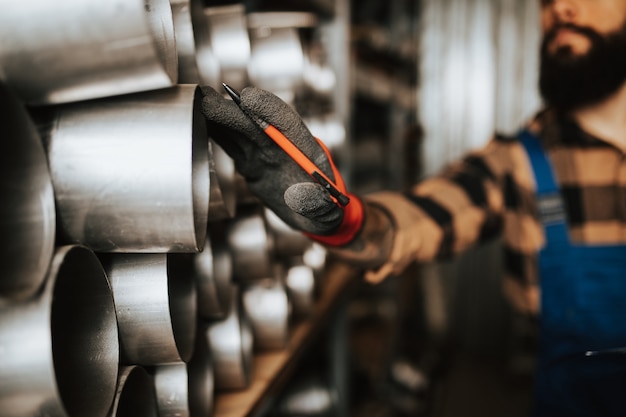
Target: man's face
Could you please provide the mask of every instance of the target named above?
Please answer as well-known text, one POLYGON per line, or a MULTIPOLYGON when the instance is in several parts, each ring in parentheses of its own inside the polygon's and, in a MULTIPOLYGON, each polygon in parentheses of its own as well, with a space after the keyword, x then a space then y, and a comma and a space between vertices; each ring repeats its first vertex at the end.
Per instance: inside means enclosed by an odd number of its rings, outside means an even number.
POLYGON ((601 101, 616 91, 626 81, 626 0, 542 0, 542 10, 541 17, 544 36, 541 52, 540 90, 547 103, 563 110, 571 110, 601 101))

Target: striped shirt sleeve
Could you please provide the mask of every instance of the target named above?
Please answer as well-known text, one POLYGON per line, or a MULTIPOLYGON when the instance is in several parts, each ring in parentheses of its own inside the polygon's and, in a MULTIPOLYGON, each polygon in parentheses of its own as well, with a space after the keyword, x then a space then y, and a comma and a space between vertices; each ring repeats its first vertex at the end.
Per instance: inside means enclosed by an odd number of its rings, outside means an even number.
POLYGON ((379 281, 390 273, 399 273, 412 261, 425 262, 450 258, 475 245, 501 235, 506 228, 507 232, 504 236, 506 249, 505 262, 507 275, 520 282, 528 282, 534 255, 542 243, 541 228, 535 219, 534 196, 534 185, 531 175, 527 156, 520 144, 514 139, 496 136, 483 148, 470 153, 443 169, 440 174, 420 182, 407 193, 381 192, 367 196, 367 201, 384 209, 393 220, 395 231, 394 244, 387 264, 378 270, 369 272, 365 277, 371 281, 379 281))

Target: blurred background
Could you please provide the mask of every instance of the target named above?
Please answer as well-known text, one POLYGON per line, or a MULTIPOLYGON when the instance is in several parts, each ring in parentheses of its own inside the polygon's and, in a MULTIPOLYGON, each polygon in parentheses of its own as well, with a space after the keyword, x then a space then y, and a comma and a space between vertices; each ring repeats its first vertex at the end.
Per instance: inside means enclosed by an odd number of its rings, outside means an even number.
POLYGON ((361 195, 385 189, 404 191, 469 150, 485 144, 495 132, 514 133, 541 105, 536 86, 539 42, 538 7, 536 0, 305 0, 299 1, 123 0, 0 1, 0 129, 2 140, 0 187, 0 256, 4 267, 0 299, 0 416, 343 416, 526 416, 531 408, 535 338, 531 322, 514 314, 502 295, 500 241, 494 241, 447 262, 416 265, 376 286, 363 283, 355 273, 330 257, 322 247, 295 233, 251 196, 229 157, 214 143, 200 113, 202 84, 221 90, 222 81, 239 90, 252 85, 272 91, 298 110, 314 135, 327 143, 352 193, 361 195))

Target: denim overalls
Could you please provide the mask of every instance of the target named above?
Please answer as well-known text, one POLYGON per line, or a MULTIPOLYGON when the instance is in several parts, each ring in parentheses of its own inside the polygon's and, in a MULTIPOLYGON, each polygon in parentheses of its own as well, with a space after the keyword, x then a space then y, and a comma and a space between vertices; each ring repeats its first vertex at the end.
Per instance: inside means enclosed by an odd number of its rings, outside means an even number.
POLYGON ((535 395, 535 416, 543 417, 578 416, 626 416, 626 327, 626 246, 619 245, 585 246, 572 244, 569 240, 564 208, 552 169, 538 139, 526 130, 518 135, 530 158, 537 185, 538 208, 548 242, 539 255, 541 286, 541 305, 539 347, 535 395))

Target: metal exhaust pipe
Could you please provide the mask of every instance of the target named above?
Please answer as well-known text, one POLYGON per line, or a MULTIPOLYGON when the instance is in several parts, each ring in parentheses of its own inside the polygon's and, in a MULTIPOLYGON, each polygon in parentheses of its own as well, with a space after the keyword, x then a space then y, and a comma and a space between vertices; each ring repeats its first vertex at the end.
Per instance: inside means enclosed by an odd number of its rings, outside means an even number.
POLYGON ((303 48, 297 28, 275 28, 264 26, 250 31, 251 41, 251 55, 248 64, 248 74, 251 84, 273 92, 289 103, 293 102, 296 90, 303 84, 304 62, 303 48))
POLYGON ((335 72, 328 62, 328 52, 323 43, 318 40, 303 44, 304 56, 303 83, 306 89, 312 91, 317 95, 329 98, 332 97, 337 81, 335 72))
POLYGON ((201 318, 210 320, 215 319, 222 319, 230 309, 231 296, 232 274, 233 267, 231 254, 223 241, 216 239, 212 240, 208 236, 203 252, 194 255, 194 277, 198 295, 198 313, 201 318))
POLYGON ((289 340, 290 330, 291 306, 284 284, 276 277, 272 277, 245 284, 242 290, 242 300, 244 312, 250 323, 254 338, 254 346, 259 351, 279 349, 283 349, 289 340))
POLYGON ((205 331, 211 351, 214 365, 215 385, 216 389, 227 390, 235 390, 247 388, 251 382, 253 371, 253 357, 254 341, 250 324, 243 311, 240 296, 240 289, 234 284, 231 288, 231 299, 230 310, 223 320, 205 323, 205 331))
POLYGON ((303 251, 301 255, 291 257, 287 263, 287 268, 284 280, 286 288, 292 304, 293 312, 294 316, 306 317, 312 314, 315 309, 315 305, 324 283, 324 273, 326 269, 326 260, 328 252, 325 247, 317 243, 313 242, 303 251))
POLYGON ((213 221, 233 218, 235 215, 237 202, 236 173, 234 162, 226 152, 218 145, 213 140, 209 140, 209 152, 210 158, 209 163, 210 181, 209 221, 213 221))
POLYGON ((151 365, 189 360, 193 350, 196 327, 196 297, 191 268, 191 260, 183 254, 116 254, 101 257, 112 287, 117 313, 123 364, 151 365))
POLYGON ((4 278, 0 280, 0 296, 18 299, 24 299, 32 296, 41 286, 45 278, 54 250, 56 227, 54 195, 45 152, 39 135, 33 122, 20 102, 6 87, 0 84, 0 128, 3 138, 3 150, 0 154, 0 230, 0 260, 2 264, 4 278))
POLYGON ((247 86, 248 82, 247 66, 250 59, 251 50, 244 4, 234 4, 225 6, 209 7, 204 9, 205 18, 208 22, 212 49, 219 63, 221 80, 236 89, 242 89, 247 86))
POLYGON ((56 249, 45 284, 35 298, 19 303, 5 303, 0 308, 0 349, 2 356, 0 363, 0 414, 7 417, 47 416, 54 417, 103 417, 107 415, 115 394, 119 359, 118 330, 113 299, 104 271, 97 257, 89 249, 79 246, 66 246, 56 249))
POLYGON ((219 64, 212 50, 208 25, 208 21, 204 16, 203 0, 170 0, 172 10, 178 55, 178 62, 179 84, 197 84, 217 86, 219 79, 219 64))
POLYGON ((292 382, 292 384, 283 392, 271 414, 278 417, 299 416, 331 416, 337 414, 337 406, 339 399, 337 389, 333 388, 322 376, 314 374, 308 374, 300 377, 292 382))
POLYGON ((189 403, 190 417, 205 417, 213 415, 215 386, 214 365, 213 360, 207 338, 202 326, 198 326, 198 332, 193 354, 187 365, 187 369, 189 381, 189 403))
POLYGON ((313 136, 323 139, 324 143, 333 155, 341 151, 346 146, 346 131, 344 122, 340 118, 338 114, 334 113, 327 113, 314 116, 305 117, 304 122, 309 129, 313 136))
POLYGON ((292 303, 294 316, 307 316, 313 313, 318 289, 317 282, 314 271, 311 267, 299 262, 288 267, 284 278, 286 290, 292 303))
POLYGON ((134 365, 135 366, 125 366, 120 369, 118 380, 118 388, 108 417, 157 417, 158 413, 155 390, 151 377, 143 367, 134 365))
POLYGON ((318 283, 318 287, 323 285, 324 273, 326 270, 327 259, 328 255, 328 251, 325 247, 320 244, 316 243, 312 243, 310 247, 305 250, 302 255, 302 263, 307 266, 308 266, 313 270, 315 278, 318 283))
POLYGON ((136 253, 177 252, 201 251, 206 236, 209 200, 209 171, 206 123, 200 112, 201 94, 197 85, 180 85, 173 88, 70 105, 60 107, 52 123, 47 124, 48 156, 55 193, 61 236, 69 241, 84 244, 98 252, 132 252, 136 253))
POLYGON ((5 40, 0 51, 0 72, 7 83, 28 104, 54 104, 99 98, 155 89, 171 86, 177 82, 177 59, 172 13, 168 0, 113 0, 101 2, 62 0, 52 2, 45 0, 25 0, 14 6, 5 5, 0 14, 0 39, 5 40))
POLYGON ((275 254, 280 257, 288 257, 300 255, 311 245, 311 240, 305 236, 302 232, 292 228, 288 225, 269 208, 264 208, 264 216, 268 232, 272 237, 275 254))
POLYGON ((261 212, 255 207, 250 210, 240 212, 236 218, 228 223, 226 235, 227 242, 233 258, 233 274, 235 278, 241 282, 246 282, 271 276, 273 272, 273 253, 274 243, 270 234, 268 234, 264 218, 261 212))
POLYGON ((214 385, 213 366, 205 335, 199 334, 197 338, 194 353, 189 363, 180 362, 157 365, 154 370, 154 381, 158 405, 159 417, 202 417, 211 416, 213 409, 214 385))
POLYGON ((154 374, 154 382, 156 394, 158 413, 159 417, 190 417, 189 404, 189 385, 187 367, 184 362, 162 364, 155 367, 154 374))

